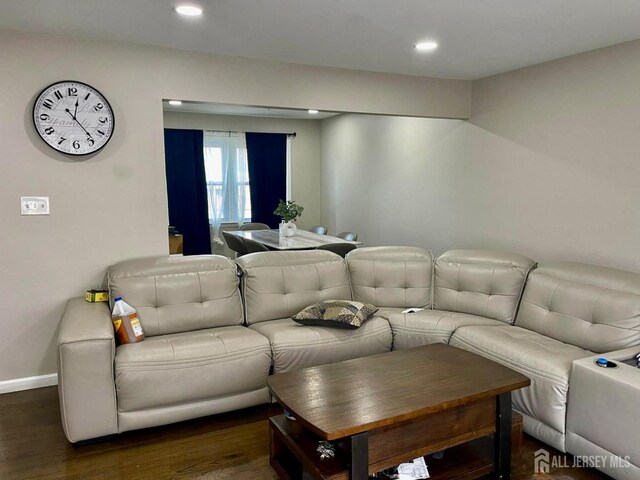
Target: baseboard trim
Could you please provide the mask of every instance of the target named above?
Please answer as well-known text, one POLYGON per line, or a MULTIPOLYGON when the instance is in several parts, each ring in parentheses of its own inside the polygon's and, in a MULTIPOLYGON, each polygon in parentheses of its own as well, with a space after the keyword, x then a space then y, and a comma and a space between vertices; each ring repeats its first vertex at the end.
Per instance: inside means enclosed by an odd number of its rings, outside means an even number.
POLYGON ((26 390, 44 387, 57 385, 58 382, 57 373, 46 375, 27 377, 3 381, 0 381, 0 394, 8 393, 26 390))

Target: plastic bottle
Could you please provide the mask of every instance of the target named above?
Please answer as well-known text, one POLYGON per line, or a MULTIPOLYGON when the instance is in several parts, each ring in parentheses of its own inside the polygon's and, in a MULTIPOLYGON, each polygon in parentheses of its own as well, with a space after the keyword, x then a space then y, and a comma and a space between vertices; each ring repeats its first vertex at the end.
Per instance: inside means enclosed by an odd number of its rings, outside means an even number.
POLYGON ((123 301, 121 297, 116 297, 113 309, 112 316, 115 332, 120 344, 128 344, 142 341, 145 337, 142 326, 139 320, 135 309, 123 301))

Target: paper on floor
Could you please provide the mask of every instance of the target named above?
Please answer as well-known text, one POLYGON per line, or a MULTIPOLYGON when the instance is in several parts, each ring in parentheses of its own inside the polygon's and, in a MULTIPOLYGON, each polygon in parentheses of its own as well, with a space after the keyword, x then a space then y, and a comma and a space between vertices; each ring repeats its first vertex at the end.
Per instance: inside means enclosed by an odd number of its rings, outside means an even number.
POLYGON ((405 463, 401 464, 398 468, 399 480, 413 480, 426 479, 430 477, 425 461, 423 457, 418 457, 420 458, 414 459, 412 463, 405 463))

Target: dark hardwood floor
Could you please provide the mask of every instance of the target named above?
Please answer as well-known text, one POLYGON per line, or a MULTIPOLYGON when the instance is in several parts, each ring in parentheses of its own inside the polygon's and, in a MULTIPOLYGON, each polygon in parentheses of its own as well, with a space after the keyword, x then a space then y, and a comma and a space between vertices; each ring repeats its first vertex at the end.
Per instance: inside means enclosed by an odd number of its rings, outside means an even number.
MULTIPOLYGON (((61 429, 57 391, 54 387, 0 395, 0 480, 31 479, 124 480, 203 479, 273 480, 278 479, 268 464, 268 427, 267 418, 280 412, 276 406, 263 406, 156 428, 122 434, 109 441, 92 445, 76 446, 68 443, 61 429)), ((533 475, 533 455, 538 448, 546 448, 554 455, 561 455, 530 437, 525 436, 521 459, 513 465, 513 480, 600 480, 610 478, 593 469, 559 468, 551 471, 549 475, 533 475)))

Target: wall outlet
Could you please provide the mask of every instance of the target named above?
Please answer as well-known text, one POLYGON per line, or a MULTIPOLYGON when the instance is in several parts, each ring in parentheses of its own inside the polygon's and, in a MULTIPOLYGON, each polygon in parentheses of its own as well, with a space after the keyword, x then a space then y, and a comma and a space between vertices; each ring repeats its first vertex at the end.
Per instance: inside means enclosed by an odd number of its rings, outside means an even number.
POLYGON ((49 197, 36 197, 31 196, 27 197, 21 197, 21 215, 49 215, 50 211, 49 206, 49 197))

